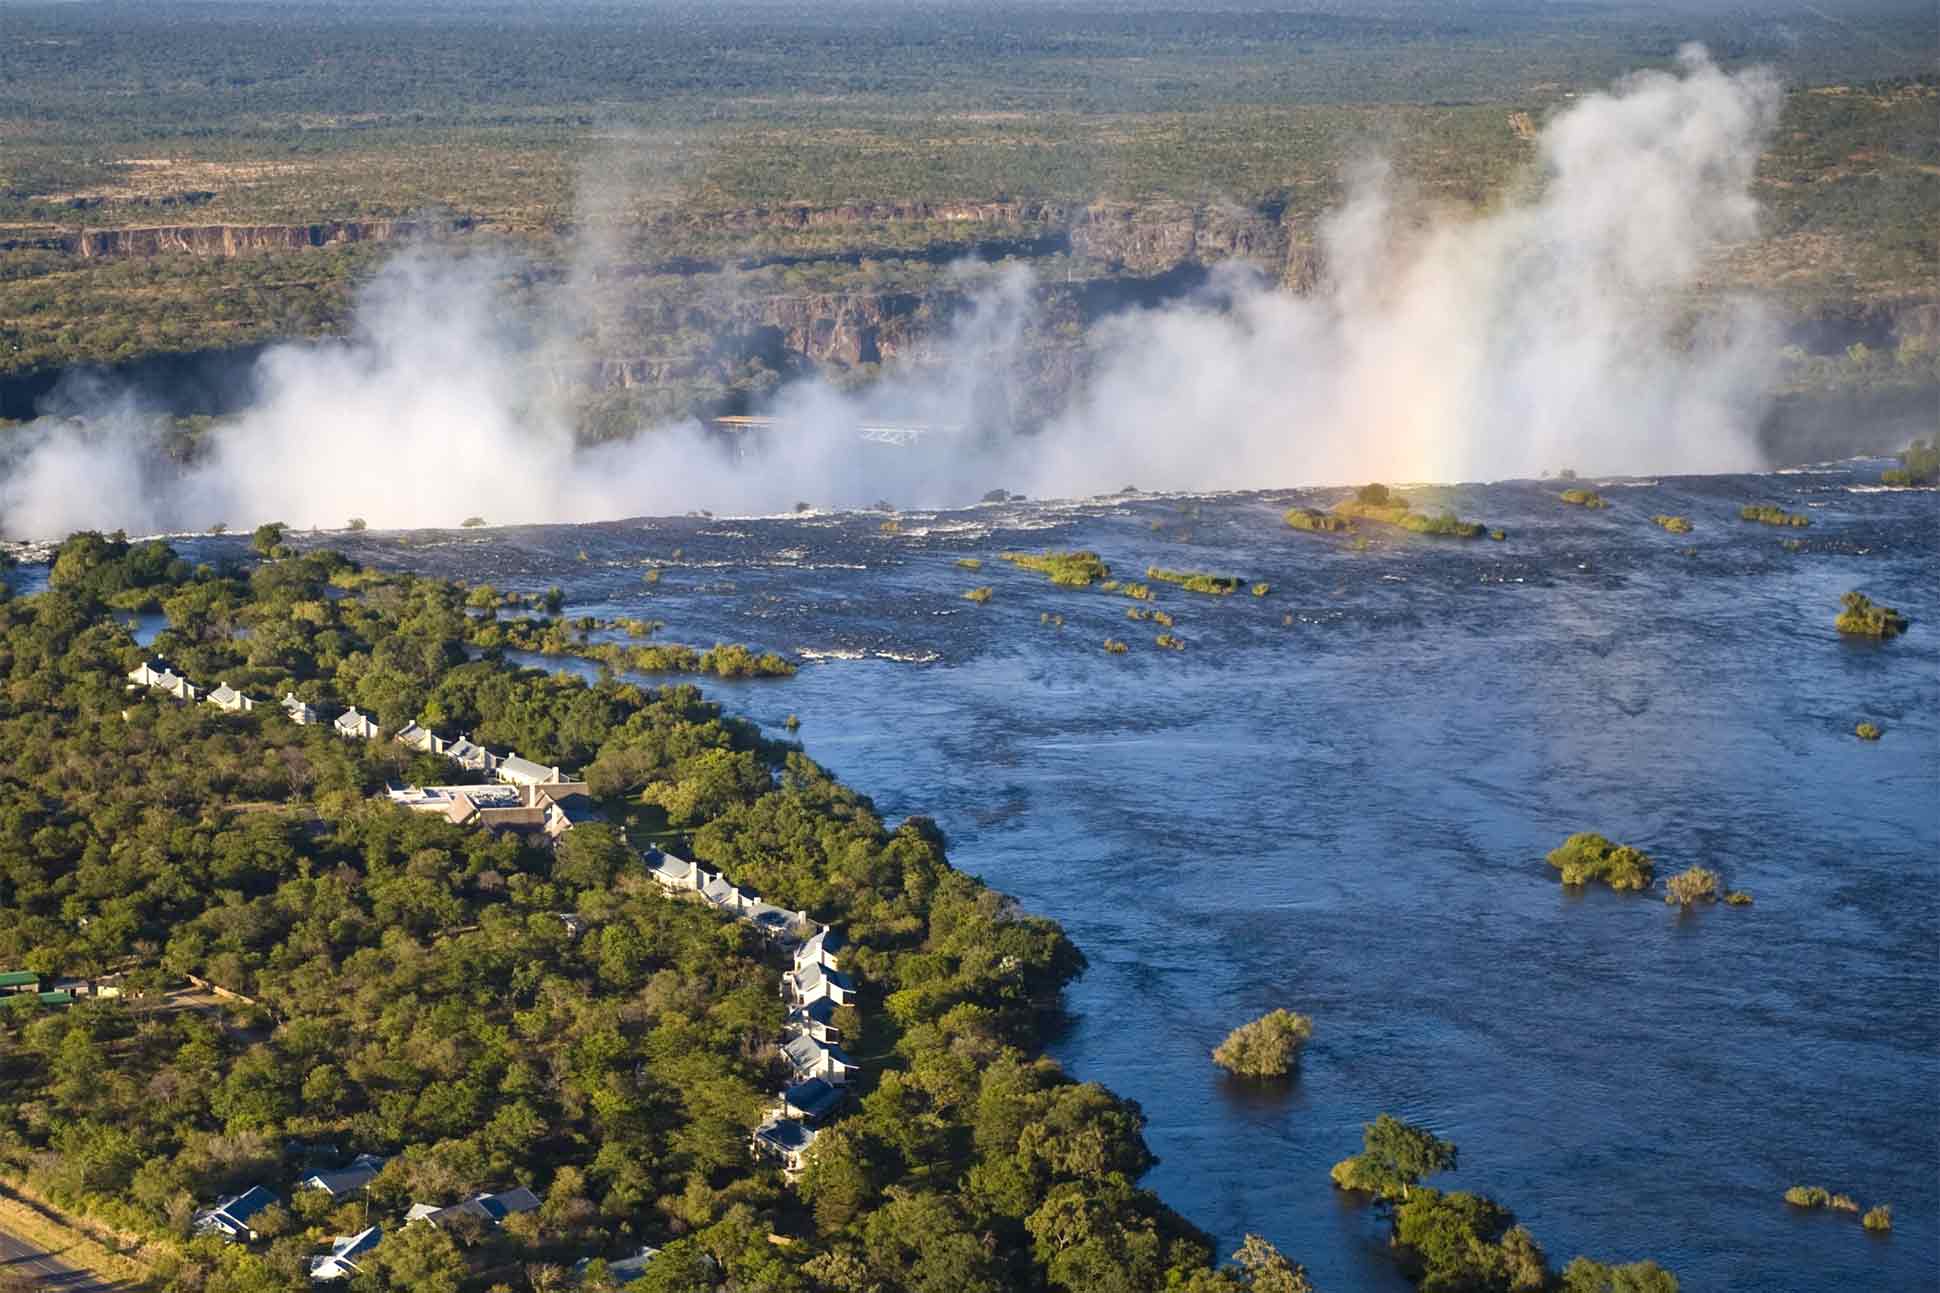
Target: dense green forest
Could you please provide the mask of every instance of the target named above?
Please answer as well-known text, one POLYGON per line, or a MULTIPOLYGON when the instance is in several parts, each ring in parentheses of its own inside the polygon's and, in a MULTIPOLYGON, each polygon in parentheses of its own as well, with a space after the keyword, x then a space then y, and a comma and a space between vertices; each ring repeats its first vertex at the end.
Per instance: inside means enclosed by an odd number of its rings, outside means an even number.
POLYGON ((1037 1058, 1040 1021, 1084 960, 1058 929, 949 866, 939 830, 923 818, 893 826, 800 753, 723 714, 692 688, 580 682, 465 657, 467 590, 439 581, 359 571, 332 554, 289 555, 246 572, 191 568, 166 548, 83 535, 62 546, 48 591, 0 603, 0 965, 51 977, 126 974, 124 997, 45 1006, 29 993, 0 1007, 0 1164, 47 1196, 158 1242, 161 1287, 229 1291, 307 1288, 306 1256, 371 1220, 386 1228, 359 1289, 553 1288, 571 1261, 662 1247, 635 1289, 691 1289, 719 1276, 736 1289, 945 1290, 1293 1287, 1294 1269, 1257 1243, 1240 1266, 1215 1274, 1208 1240, 1135 1183, 1151 1161, 1138 1108, 1037 1058), (188 674, 434 721, 584 769, 610 818, 568 833, 555 854, 370 800, 387 778, 433 772, 397 745, 347 742, 269 711, 238 715, 127 690, 124 673, 143 656, 109 607, 159 603, 171 621, 156 647, 188 674), (750 1159, 746 1139, 775 1087, 781 1018, 772 953, 750 927, 660 893, 626 839, 644 816, 685 830, 692 853, 764 894, 846 928, 867 1022, 849 1044, 865 1071, 861 1104, 826 1133, 797 1192, 750 1159), (533 1187, 544 1204, 497 1227, 392 1229, 404 1207, 518 1185, 533 1187), (189 1236, 194 1211, 256 1183, 279 1194, 254 1247, 189 1236), (339 1201, 290 1183, 359 1151, 392 1158, 365 1197, 339 1201), (250 999, 222 1001, 173 991, 190 974, 250 999))

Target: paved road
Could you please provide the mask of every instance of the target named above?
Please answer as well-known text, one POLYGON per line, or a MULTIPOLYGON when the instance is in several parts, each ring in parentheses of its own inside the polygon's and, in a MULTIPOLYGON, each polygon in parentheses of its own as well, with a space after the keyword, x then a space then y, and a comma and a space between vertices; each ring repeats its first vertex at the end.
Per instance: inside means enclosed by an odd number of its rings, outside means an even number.
POLYGON ((37 1246, 0 1231, 0 1278, 27 1279, 31 1287, 64 1293, 114 1293, 119 1284, 103 1282, 90 1273, 64 1265, 37 1246))

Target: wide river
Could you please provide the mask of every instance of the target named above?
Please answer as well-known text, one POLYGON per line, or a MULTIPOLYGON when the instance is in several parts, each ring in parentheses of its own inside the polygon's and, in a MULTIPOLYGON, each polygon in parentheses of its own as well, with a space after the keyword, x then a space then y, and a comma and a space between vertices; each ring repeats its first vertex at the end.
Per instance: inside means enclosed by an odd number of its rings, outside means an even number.
POLYGON ((464 533, 338 536, 358 558, 526 590, 563 586, 570 614, 657 617, 672 641, 744 641, 811 660, 794 679, 708 688, 773 731, 793 712, 808 752, 872 797, 885 815, 931 814, 950 836, 954 862, 1062 922, 1089 958, 1053 1052, 1072 1072, 1140 1101, 1160 1164, 1145 1181, 1230 1250, 1247 1230, 1266 1234, 1333 1291, 1401 1288, 1375 1216, 1331 1191, 1327 1172, 1380 1111, 1428 1125, 1460 1146, 1460 1168, 1433 1183, 1487 1192, 1513 1208, 1555 1260, 1659 1258, 1694 1291, 1932 1288, 1940 1258, 1940 495, 1872 489, 1880 462, 1776 475, 1595 482, 1613 505, 1593 512, 1560 503, 1554 481, 1446 490, 1457 511, 1508 529, 1506 543, 1377 536, 1368 550, 1282 525, 1288 504, 1329 502, 1338 492, 1116 497, 1072 503, 1008 503, 898 517, 853 513, 735 521, 695 517, 464 533), (1563 890, 1543 854, 1584 828, 1644 847, 1664 871, 1702 862, 1756 902, 1679 914, 1656 896, 1563 890), (1047 547, 1093 548, 1127 578, 1153 565, 1234 573, 1272 585, 1268 595, 1201 596, 1154 583, 1186 649, 1161 651, 1122 595, 1057 587, 998 554, 1047 547), (1226 1080, 1207 1054, 1230 1027, 1278 1005, 1311 1015, 1316 1032, 1291 1086, 1262 1090, 1226 1080), (1887 644, 1842 640, 1831 625, 1841 594, 1855 587, 1909 614, 1912 631, 1887 644), (1799 1182, 1893 1205, 1894 1232, 1875 1238, 1848 1215, 1790 1210, 1780 1194, 1799 1182), (1809 530, 1739 521, 1740 504, 1767 500, 1810 515, 1809 530), (1696 531, 1679 537, 1650 524, 1653 513, 1689 514, 1696 531), (1877 744, 1854 739, 1861 718, 1885 727, 1877 744))

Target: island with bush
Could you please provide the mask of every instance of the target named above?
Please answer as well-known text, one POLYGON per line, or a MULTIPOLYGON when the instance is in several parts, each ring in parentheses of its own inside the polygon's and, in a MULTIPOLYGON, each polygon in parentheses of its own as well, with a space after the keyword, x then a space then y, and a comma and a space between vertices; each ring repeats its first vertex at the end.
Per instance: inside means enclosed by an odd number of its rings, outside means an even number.
POLYGON ((1088 587, 1099 581, 1109 579, 1112 571, 1095 552, 1072 550, 1052 550, 1042 553, 1008 552, 1001 554, 1003 560, 1019 567, 1044 574, 1056 585, 1070 587, 1088 587))
POLYGON ((1610 505, 1608 501, 1594 491, 1580 488, 1572 488, 1561 492, 1559 498, 1565 503, 1594 510, 1606 508, 1610 505))
POLYGON ((1139 1108, 1042 1057, 1043 1024, 1085 959, 1058 928, 949 865, 942 832, 921 816, 892 824, 792 745, 774 742, 684 684, 655 687, 513 667, 491 648, 475 659, 469 589, 441 580, 362 569, 325 550, 229 568, 193 566, 159 547, 86 535, 61 547, 46 591, 0 601, 0 735, 11 755, 0 785, 0 967, 11 983, 62 984, 0 1001, 0 1173, 12 1190, 136 1238, 156 1292, 308 1290, 311 1262, 374 1226, 354 1287, 417 1292, 564 1287, 581 1261, 581 1289, 613 1290, 619 1263, 653 1249, 628 1290, 934 1288, 976 1293, 1116 1287, 1242 1293, 1262 1270, 1290 1288, 1299 1268, 1250 1239, 1237 1267, 1215 1268, 1212 1242, 1136 1182, 1151 1164, 1139 1108), (842 932, 838 1003, 812 1020, 835 1089, 788 1089, 821 1119, 812 1145, 791 1161, 752 1152, 787 1072, 781 984, 800 958, 727 910, 661 890, 642 840, 677 850, 772 905, 842 932), (576 768, 593 811, 556 839, 394 803, 387 784, 467 786, 479 773, 387 734, 414 725, 520 753, 541 778, 576 768), (223 694, 288 698, 232 709, 129 682, 151 663, 109 603, 159 603, 169 623, 151 648, 166 676, 225 681, 223 694))
POLYGON ((1842 609, 1835 619, 1835 629, 1842 635, 1880 639, 1888 639, 1904 633, 1909 623, 1906 617, 1896 609, 1878 604, 1856 590, 1843 595, 1841 601, 1842 609))
POLYGON ((1899 454, 1900 467, 1886 470, 1881 477, 1881 484, 1903 487, 1931 486, 1940 483, 1940 446, 1930 440, 1920 439, 1912 442, 1908 449, 1899 454))
POLYGON ((1616 844, 1599 834, 1584 832, 1572 835, 1547 855, 1548 863, 1559 870, 1562 884, 1574 887, 1600 882, 1617 891, 1648 889, 1653 884, 1654 862, 1648 855, 1630 846, 1616 844))
POLYGON ((1206 572, 1176 570, 1155 566, 1148 566, 1146 573, 1147 578, 1156 582, 1170 583, 1187 591, 1222 596, 1231 594, 1246 582, 1238 576, 1219 575, 1206 572))
POLYGON ((1334 504, 1333 512, 1340 517, 1391 526, 1422 535, 1467 538, 1478 538, 1488 533, 1487 527, 1479 523, 1461 520, 1452 511, 1433 516, 1413 511, 1410 500, 1379 482, 1357 488, 1353 495, 1334 504))
POLYGON ((1531 1232, 1517 1222, 1512 1212, 1489 1196, 1465 1191, 1443 1191, 1421 1184, 1424 1178, 1456 1169, 1458 1147, 1427 1129, 1384 1114, 1363 1127, 1363 1151, 1335 1164, 1330 1174, 1334 1187, 1366 1199, 1387 1216, 1390 1246, 1404 1273, 1423 1291, 1473 1290, 1482 1293, 1559 1290, 1563 1293, 1678 1293, 1675 1275, 1649 1259, 1615 1266, 1578 1256, 1558 1274, 1531 1232))
POLYGON ((1677 534, 1683 534, 1691 532, 1694 527, 1690 519, 1682 515, 1666 514, 1659 514, 1652 517, 1652 522, 1670 533, 1677 534))
POLYGON ((1301 1049, 1313 1034, 1312 1021, 1306 1016, 1281 1008, 1236 1028, 1211 1052, 1214 1063, 1236 1076, 1260 1079, 1285 1077, 1292 1071, 1301 1049))
POLYGON ((1811 523, 1810 518, 1802 513, 1791 513, 1773 504, 1746 504, 1739 509, 1740 520, 1775 526, 1801 528, 1808 527, 1811 523))
POLYGON ((1294 529, 1319 533, 1352 531, 1351 521, 1345 516, 1338 513, 1303 507, 1294 507, 1285 512, 1283 517, 1285 524, 1294 529))

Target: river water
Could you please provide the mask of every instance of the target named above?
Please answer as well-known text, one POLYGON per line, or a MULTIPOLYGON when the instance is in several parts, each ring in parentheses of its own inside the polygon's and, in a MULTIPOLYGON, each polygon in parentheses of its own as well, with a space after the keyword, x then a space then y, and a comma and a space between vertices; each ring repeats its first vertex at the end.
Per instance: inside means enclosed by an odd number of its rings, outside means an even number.
POLYGON ((525 590, 564 587, 570 614, 658 617, 672 641, 744 641, 811 660, 795 679, 710 686, 728 705, 774 729, 794 712, 807 750, 896 816, 929 813, 951 837, 953 862, 1061 921, 1090 959, 1053 1052, 1071 1071, 1140 1101, 1160 1164, 1145 1181, 1230 1249, 1247 1230, 1266 1234, 1332 1290, 1401 1288, 1375 1217, 1331 1192, 1327 1172, 1382 1110, 1431 1127, 1460 1146, 1460 1168, 1433 1183, 1488 1192, 1513 1208, 1555 1260, 1659 1258, 1696 1291, 1932 1288, 1940 1238, 1940 495, 1868 489, 1881 463, 1773 475, 1595 482, 1614 505, 1593 513, 1559 503, 1553 481, 1454 488, 1435 496, 1510 533, 1506 543, 1377 536, 1369 550, 1285 528, 1281 511, 1338 495, 1295 491, 988 505, 950 513, 820 515, 749 520, 696 517, 465 533, 335 536, 357 558, 525 590), (1702 862, 1757 901, 1679 914, 1652 895, 1564 892, 1542 855, 1581 828, 1645 847, 1666 871, 1702 862), (1186 650, 1161 651, 1124 596, 1056 587, 997 554, 1052 546, 1094 548, 1124 577, 1157 563, 1270 582, 1267 596, 1204 597, 1154 583, 1186 650), (1291 1086, 1261 1090, 1224 1079, 1207 1054, 1231 1026, 1279 1005, 1311 1015, 1316 1032, 1291 1086), (1841 640, 1831 619, 1849 587, 1908 612, 1912 631, 1885 645, 1841 640), (1802 1182, 1894 1205, 1895 1231, 1877 1239, 1847 1216, 1789 1210, 1780 1193, 1802 1182), (1811 528, 1776 530, 1735 517, 1752 500, 1807 512, 1811 528), (1648 522, 1659 511, 1691 515, 1696 532, 1675 537, 1648 522), (1862 717, 1887 729, 1874 745, 1851 734, 1862 717))

